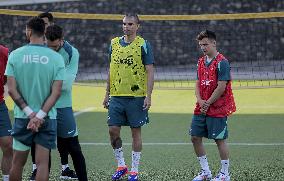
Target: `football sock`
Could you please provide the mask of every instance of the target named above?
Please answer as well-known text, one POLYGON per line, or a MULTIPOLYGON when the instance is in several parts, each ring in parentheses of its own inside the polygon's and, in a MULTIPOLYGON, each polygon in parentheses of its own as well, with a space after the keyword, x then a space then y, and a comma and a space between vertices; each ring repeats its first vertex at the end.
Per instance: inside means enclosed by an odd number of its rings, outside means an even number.
POLYGON ((203 171, 204 170, 207 172, 211 172, 209 168, 209 167, 206 155, 203 156, 199 157, 198 158, 199 162, 203 171))
POLYGON ((67 164, 63 165, 62 166, 62 171, 63 171, 70 166, 67 164))
POLYGON ((32 168, 33 171, 37 169, 37 167, 35 163, 34 165, 33 163, 32 168))
POLYGON ((229 170, 228 172, 229 168, 229 160, 221 160, 221 172, 227 175, 229 174, 229 170))
POLYGON ((118 167, 120 167, 126 166, 125 163, 123 153, 122 146, 121 148, 115 149, 114 150, 114 154, 116 161, 117 159, 118 167))
POLYGON ((138 152, 132 151, 132 165, 131 172, 138 172, 139 162, 140 162, 141 152, 138 152))

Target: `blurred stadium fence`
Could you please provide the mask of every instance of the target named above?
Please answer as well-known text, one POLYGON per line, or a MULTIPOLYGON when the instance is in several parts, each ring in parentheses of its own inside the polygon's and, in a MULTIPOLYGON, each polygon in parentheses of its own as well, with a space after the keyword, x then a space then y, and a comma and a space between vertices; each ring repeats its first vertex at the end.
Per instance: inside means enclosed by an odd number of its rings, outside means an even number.
MULTIPOLYGON (((284 12, 264 12, 260 13, 220 14, 184 15, 139 15, 142 21, 142 25, 139 32, 145 39, 149 40, 152 46, 155 58, 155 88, 183 88, 187 89, 194 88, 196 76, 196 66, 197 60, 201 55, 195 40, 196 35, 201 31, 205 29, 209 29, 216 32, 219 51, 225 55, 231 63, 232 76, 234 80, 233 88, 253 88, 276 87, 284 87, 284 52, 282 47, 284 46, 284 12)), ((108 60, 108 48, 111 38, 122 35, 121 26, 121 21, 124 15, 116 14, 95 14, 51 12, 56 19, 56 23, 64 27, 65 33, 65 39, 78 48, 81 54, 77 83, 84 85, 104 86, 107 74, 108 60)), ((5 44, 12 50, 26 43, 24 32, 26 20, 31 16, 35 16, 41 12, 37 11, 28 11, 5 9, 0 9, 1 26, 1 42, 5 44)))

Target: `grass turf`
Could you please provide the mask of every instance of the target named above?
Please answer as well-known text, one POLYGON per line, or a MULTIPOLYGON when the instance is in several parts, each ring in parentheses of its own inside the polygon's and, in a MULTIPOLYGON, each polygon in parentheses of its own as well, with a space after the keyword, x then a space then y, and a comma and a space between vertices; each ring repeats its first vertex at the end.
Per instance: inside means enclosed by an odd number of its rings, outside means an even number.
MULTIPOLYGON (((231 180, 283 180, 284 176, 284 155, 283 148, 284 138, 283 125, 284 117, 284 97, 282 96, 284 88, 271 88, 269 89, 250 89, 234 90, 238 111, 229 120, 229 143, 282 143, 282 145, 230 145, 230 164, 231 180)), ((79 136, 81 143, 104 143, 101 145, 82 145, 82 149, 86 158, 89 180, 110 180, 111 175, 116 167, 111 148, 108 144, 108 130, 106 122, 107 115, 106 110, 102 108, 101 104, 104 96, 104 88, 100 87, 80 86, 74 86, 73 99, 73 107, 75 111, 79 111, 89 107, 96 107, 93 111, 82 114, 77 117, 77 121, 79 129, 79 136)), ((153 104, 150 112, 150 124, 143 127, 143 139, 144 143, 189 143, 188 129, 190 124, 195 101, 194 90, 155 90, 153 94, 152 103, 153 104)), ((140 170, 140 179, 145 181, 156 180, 191 180, 199 170, 199 164, 194 153, 192 145, 144 145, 142 154, 140 170)), ((217 173, 219 168, 220 163, 216 146, 214 145, 205 145, 210 166, 214 174, 217 173)), ((50 180, 59 180, 60 168, 59 156, 55 150, 52 153, 52 167, 50 180)), ((122 138, 125 143, 131 143, 131 137, 128 127, 122 128, 122 138)), ((127 164, 131 166, 131 146, 125 144, 124 151, 127 164)), ((27 180, 31 170, 30 158, 25 168, 23 180, 27 180)), ((8 97, 7 102, 10 111, 12 108, 12 101, 8 97)), ((206 143, 214 143, 209 140, 205 140, 206 143)), ((72 162, 70 158, 70 166, 72 162)))

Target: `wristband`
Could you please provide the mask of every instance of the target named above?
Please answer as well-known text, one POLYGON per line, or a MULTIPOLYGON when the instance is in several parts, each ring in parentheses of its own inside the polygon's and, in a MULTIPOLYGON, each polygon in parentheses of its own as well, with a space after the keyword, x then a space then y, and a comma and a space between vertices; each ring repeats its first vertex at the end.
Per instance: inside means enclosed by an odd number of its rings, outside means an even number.
POLYGON ((22 111, 28 116, 30 116, 33 112, 33 110, 28 106, 26 106, 22 111))
POLYGON ((42 110, 40 109, 38 113, 36 115, 37 118, 42 119, 45 117, 46 117, 47 113, 46 113, 42 110))

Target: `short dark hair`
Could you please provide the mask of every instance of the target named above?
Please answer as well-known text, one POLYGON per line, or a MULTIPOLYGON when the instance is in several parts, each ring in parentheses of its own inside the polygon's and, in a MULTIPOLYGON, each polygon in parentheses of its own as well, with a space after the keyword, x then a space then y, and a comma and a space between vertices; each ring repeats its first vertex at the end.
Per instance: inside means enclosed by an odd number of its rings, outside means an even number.
POLYGON ((45 24, 43 20, 41 18, 37 17, 32 17, 32 18, 28 20, 27 25, 26 23, 27 28, 31 29, 33 34, 34 34, 40 37, 41 36, 43 36, 45 31, 45 24))
POLYGON ((207 38, 211 40, 215 40, 216 42, 216 35, 213 31, 207 30, 203 30, 205 31, 201 31, 197 36, 196 40, 199 41, 205 38, 207 38))
POLYGON ((53 22, 54 20, 53 15, 51 13, 47 12, 42 12, 44 13, 41 13, 37 16, 40 18, 48 18, 49 22, 53 22))
POLYGON ((62 39, 63 37, 63 30, 60 26, 56 25, 50 25, 52 26, 48 26, 46 30, 45 36, 47 37, 45 38, 51 41, 54 41, 58 39, 62 39))
POLYGON ((124 17, 133 17, 138 25, 139 23, 140 25, 140 20, 137 14, 133 13, 126 13, 124 17))

